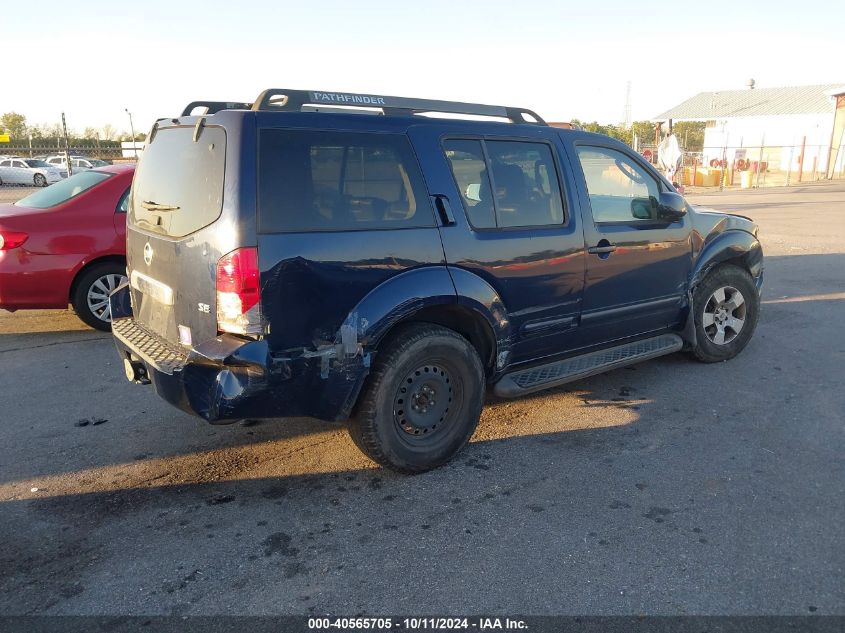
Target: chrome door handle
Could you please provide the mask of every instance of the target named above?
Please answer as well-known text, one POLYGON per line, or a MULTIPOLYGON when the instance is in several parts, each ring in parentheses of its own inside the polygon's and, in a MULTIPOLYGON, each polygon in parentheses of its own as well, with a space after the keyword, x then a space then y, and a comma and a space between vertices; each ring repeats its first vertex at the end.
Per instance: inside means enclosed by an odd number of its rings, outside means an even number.
POLYGON ((618 248, 614 245, 607 244, 609 245, 603 245, 591 247, 587 249, 589 254, 605 254, 614 252, 618 248))

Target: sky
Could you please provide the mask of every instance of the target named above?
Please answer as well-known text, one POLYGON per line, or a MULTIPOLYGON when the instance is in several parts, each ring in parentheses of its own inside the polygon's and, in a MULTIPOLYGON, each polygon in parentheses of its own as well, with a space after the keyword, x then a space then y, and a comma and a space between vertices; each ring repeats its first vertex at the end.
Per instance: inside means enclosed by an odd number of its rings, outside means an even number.
POLYGON ((441 0, 351 0, 161 1, 39 0, 35 15, 31 3, 0 0, 0 41, 6 63, 0 76, 0 113, 15 111, 25 115, 29 124, 58 122, 65 111, 70 129, 110 125, 129 131, 127 109, 131 111, 136 131, 146 131, 157 117, 178 115, 187 103, 196 99, 250 101, 268 87, 356 92, 487 103, 531 108, 549 121, 583 120, 617 124, 624 119, 627 86, 630 81, 632 120, 648 119, 702 91, 740 89, 753 77, 758 87, 845 83, 845 3, 827 0, 718 3, 687 0, 668 3, 619 0, 465 2, 441 0))

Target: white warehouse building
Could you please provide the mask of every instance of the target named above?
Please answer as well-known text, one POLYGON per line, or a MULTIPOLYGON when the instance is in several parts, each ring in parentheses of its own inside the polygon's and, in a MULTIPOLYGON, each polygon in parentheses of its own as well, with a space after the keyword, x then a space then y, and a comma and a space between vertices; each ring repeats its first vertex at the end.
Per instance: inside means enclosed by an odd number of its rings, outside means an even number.
POLYGON ((845 126, 845 84, 833 84, 774 88, 755 88, 752 79, 747 89, 700 93, 652 119, 666 132, 675 121, 706 121, 703 156, 703 164, 724 158, 729 162, 740 159, 757 160, 758 156, 771 161, 770 168, 786 171, 817 171, 829 178, 842 173, 845 156, 843 133, 845 126), (800 166, 802 148, 804 160, 800 166))

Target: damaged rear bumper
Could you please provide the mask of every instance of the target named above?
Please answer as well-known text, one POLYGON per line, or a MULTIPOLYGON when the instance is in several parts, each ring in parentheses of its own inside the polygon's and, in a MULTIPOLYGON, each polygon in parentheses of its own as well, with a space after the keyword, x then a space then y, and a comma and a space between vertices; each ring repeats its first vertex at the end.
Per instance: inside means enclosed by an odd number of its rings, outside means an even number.
POLYGON ((332 421, 348 418, 367 373, 369 363, 360 355, 339 358, 334 348, 295 356, 276 356, 271 354, 265 341, 246 340, 226 333, 187 350, 162 339, 125 313, 126 305, 121 303, 119 288, 112 296, 113 336, 120 357, 133 363, 142 363, 146 374, 159 396, 180 409, 213 422, 221 423, 242 418, 307 416, 332 421))

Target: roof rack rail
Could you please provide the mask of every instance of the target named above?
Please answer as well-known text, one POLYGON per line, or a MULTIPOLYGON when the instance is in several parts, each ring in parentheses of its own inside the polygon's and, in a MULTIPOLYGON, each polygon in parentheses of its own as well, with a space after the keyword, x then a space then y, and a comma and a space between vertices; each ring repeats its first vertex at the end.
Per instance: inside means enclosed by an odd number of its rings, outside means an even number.
POLYGON ((185 107, 180 116, 189 116, 196 107, 205 107, 207 111, 203 114, 213 114, 223 110, 232 109, 250 109, 253 104, 241 102, 200 101, 193 101, 185 107))
POLYGON ((331 111, 337 112, 336 107, 349 108, 380 109, 386 116, 399 115, 404 116, 421 113, 443 113, 504 118, 516 123, 548 125, 539 115, 530 109, 491 105, 400 97, 382 95, 282 89, 272 88, 263 91, 252 104, 203 101, 195 101, 188 105, 181 115, 188 116, 194 108, 202 106, 207 108, 206 114, 213 114, 224 109, 250 109, 254 111, 300 111, 318 106, 332 106, 331 111))

